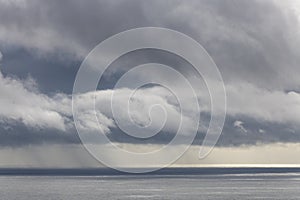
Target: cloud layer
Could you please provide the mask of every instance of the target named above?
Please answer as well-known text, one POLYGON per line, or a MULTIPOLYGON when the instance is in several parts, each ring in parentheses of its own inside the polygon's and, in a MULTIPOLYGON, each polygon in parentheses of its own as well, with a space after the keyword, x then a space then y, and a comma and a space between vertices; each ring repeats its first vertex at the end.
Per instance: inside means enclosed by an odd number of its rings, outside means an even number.
MULTIPOLYGON (((132 28, 144 26, 159 26, 178 30, 194 38, 203 45, 219 67, 225 82, 228 101, 226 124, 219 145, 224 146, 278 142, 300 142, 300 76, 300 37, 299 14, 294 4, 270 0, 264 1, 227 1, 207 0, 183 2, 179 1, 120 1, 116 2, 100 1, 90 1, 86 2, 66 0, 61 7, 61 1, 18 1, 0 0, 0 62, 1 67, 0 82, 0 102, 1 144, 8 146, 35 143, 39 141, 46 142, 56 142, 79 143, 72 117, 71 96, 72 87, 79 64, 89 51, 101 41, 114 34, 132 28), (62 93, 62 82, 66 89, 62 93), (21 141, 17 139, 25 135, 21 141)), ((119 116, 125 116, 127 112, 124 105, 123 93, 130 92, 130 89, 111 89, 115 82, 122 74, 137 64, 154 61, 171 65, 197 85, 198 95, 203 117, 200 125, 199 137, 196 143, 200 143, 207 128, 210 110, 210 99, 203 82, 193 71, 188 63, 165 53, 146 50, 142 52, 134 52, 124 56, 118 61, 114 62, 104 78, 105 83, 97 93, 81 94, 82 104, 81 126, 101 132, 120 142, 124 140, 128 143, 136 143, 141 141, 131 140, 121 134, 114 120, 110 107, 110 96, 112 92, 118 92, 119 116), (92 102, 95 94, 96 98, 98 122, 91 120, 94 114, 92 102)), ((148 109, 154 102, 162 104, 169 114, 168 122, 164 130, 164 134, 148 143, 167 143, 176 131, 180 114, 172 96, 163 88, 155 86, 141 89, 132 103, 132 118, 137 124, 146 125, 149 121, 148 109)), ((165 116, 154 112, 153 117, 156 128, 165 116)), ((188 135, 188 127, 195 122, 186 112, 184 118, 188 135)), ((171 75, 154 72, 163 79, 171 75)), ((175 80, 169 82, 184 91, 175 80)), ((147 77, 149 73, 141 74, 137 78, 147 77)), ((192 107, 188 112, 195 114, 192 107)), ((184 103, 189 104, 187 97, 184 103)))
MULTIPOLYGON (((129 89, 103 90, 78 95, 80 115, 78 126, 83 129, 91 130, 101 134, 108 134, 112 139, 120 142, 145 143, 167 143, 177 131, 181 116, 181 112, 171 92, 159 86, 137 90, 130 102, 130 119, 128 115, 126 94, 133 92, 129 89), (111 108, 111 96, 114 91, 117 95, 115 112, 124 123, 145 126, 152 121, 152 128, 155 130, 160 127, 161 122, 167 119, 163 132, 166 133, 154 139, 140 141, 131 139, 119 130, 114 118, 111 108), (166 115, 161 115, 161 112, 153 112, 149 113, 151 106, 157 104, 161 106, 166 110, 166 115), (93 108, 95 96, 96 113, 98 121, 93 121, 95 112, 93 108)), ((227 120, 219 145, 231 145, 254 144, 258 142, 278 142, 283 141, 296 142, 300 140, 298 129, 300 121, 300 94, 295 92, 270 92, 247 85, 236 87, 228 85, 227 90, 228 97, 227 120), (242 91, 246 91, 245 95, 242 91)), ((21 80, 1 75, 0 80, 0 88, 1 94, 5 94, 1 100, 0 118, 2 126, 1 136, 4 142, 6 133, 10 133, 11 141, 15 132, 30 138, 24 140, 24 144, 38 141, 47 142, 64 142, 79 143, 72 117, 71 96, 63 94, 57 94, 53 96, 48 96, 39 92, 35 82, 31 79, 21 80), (43 133, 45 138, 39 136, 38 132, 43 133)), ((207 103, 203 103, 201 108, 202 114, 197 144, 200 144, 207 129, 210 109, 207 103)), ((192 113, 197 111, 192 109, 183 113, 182 122, 185 130, 185 134, 189 135, 189 128, 195 124, 192 113)), ((199 96, 199 102, 210 101, 204 96, 199 96)), ((189 104, 188 96, 182 103, 189 104)), ((22 143, 22 140, 15 143, 22 143)))

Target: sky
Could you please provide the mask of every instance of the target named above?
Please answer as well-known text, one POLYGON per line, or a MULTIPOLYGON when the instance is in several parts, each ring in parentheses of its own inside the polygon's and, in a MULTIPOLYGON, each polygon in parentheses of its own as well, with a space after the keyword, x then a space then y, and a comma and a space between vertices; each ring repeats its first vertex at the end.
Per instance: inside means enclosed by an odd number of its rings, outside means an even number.
MULTIPOLYGON (((102 41, 115 34, 129 29, 143 27, 163 27, 181 32, 191 37, 203 46, 217 65, 224 81, 227 97, 227 112, 223 132, 213 152, 202 161, 197 158, 199 148, 207 131, 211 109, 209 95, 202 77, 196 74, 189 62, 171 53, 159 50, 147 49, 134 51, 122 56, 111 64, 100 81, 97 91, 83 94, 79 98, 81 109, 85 111, 81 120, 83 128, 94 129, 108 136, 111 140, 123 148, 141 152, 158 148, 170 142, 178 128, 178 120, 181 114, 171 93, 163 87, 157 85, 141 88, 136 94, 136 100, 132 105, 134 122, 144 125, 149 123, 148 109, 154 103, 162 104, 169 114, 167 123, 163 130, 155 137, 145 140, 134 139, 123 133, 118 126, 109 107, 111 93, 118 94, 116 101, 120 118, 126 114, 124 96, 131 88, 113 88, 117 81, 134 66, 147 63, 159 63, 171 66, 182 74, 195 85, 198 92, 197 97, 200 104, 201 116, 197 135, 191 148, 174 165, 179 166, 220 165, 281 165, 300 164, 299 156, 300 144, 300 2, 296 0, 283 1, 277 0, 254 1, 240 0, 198 0, 184 1, 170 0, 166 1, 126 0, 107 1, 103 0, 82 1, 76 0, 53 1, 39 0, 0 0, 0 167, 89 167, 102 166, 83 148, 75 126, 72 111, 72 93, 74 81, 81 64, 90 51, 102 41), (93 95, 96 95, 96 106, 98 122, 91 120, 93 95)), ((143 80, 153 76, 158 77, 182 91, 187 89, 168 73, 146 72, 134 75, 134 80, 143 80)), ((183 141, 171 148, 185 145, 185 138, 194 122, 193 114, 198 111, 193 107, 188 107, 183 117, 186 132, 181 136, 183 141)), ((157 128, 164 117, 160 112, 153 112, 154 128, 157 128)), ((183 104, 191 105, 188 96, 183 104)))

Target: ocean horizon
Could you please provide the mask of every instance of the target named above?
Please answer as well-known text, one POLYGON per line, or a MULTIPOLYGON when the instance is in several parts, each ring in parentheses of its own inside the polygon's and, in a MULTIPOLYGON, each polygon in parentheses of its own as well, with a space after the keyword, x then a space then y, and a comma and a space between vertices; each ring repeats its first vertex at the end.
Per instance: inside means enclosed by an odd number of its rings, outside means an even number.
MULTIPOLYGON (((281 174, 296 173, 300 173, 300 167, 174 167, 164 168, 150 172, 144 173, 131 173, 123 172, 127 169, 135 169, 133 168, 124 168, 123 167, 124 171, 119 171, 114 169, 103 167, 97 168, 0 168, 0 176, 17 175, 15 176, 24 175, 34 175, 41 176, 45 175, 68 176, 91 176, 112 175, 110 176, 119 175, 175 175, 216 175, 245 174, 281 174)), ((145 168, 150 170, 153 168, 145 168)))
POLYGON ((109 169, 105 168, 101 169, 0 169, 0 188, 1 200, 21 199, 26 200, 44 200, 61 199, 76 200, 87 199, 91 200, 102 199, 150 199, 157 200, 164 199, 168 200, 179 199, 220 199, 224 200, 241 199, 299 199, 300 193, 299 187, 300 183, 300 168, 196 168, 167 168, 154 172, 142 174, 130 174, 109 169))

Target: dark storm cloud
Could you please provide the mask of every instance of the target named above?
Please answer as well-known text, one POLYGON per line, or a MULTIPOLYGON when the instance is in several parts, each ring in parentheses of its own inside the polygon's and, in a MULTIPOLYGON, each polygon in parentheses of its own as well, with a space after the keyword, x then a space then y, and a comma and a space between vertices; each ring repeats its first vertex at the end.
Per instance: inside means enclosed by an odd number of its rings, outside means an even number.
POLYGON ((25 79, 31 77, 35 79, 38 84, 39 90, 43 93, 50 94, 54 94, 60 92, 70 94, 72 91, 73 84, 75 80, 75 77, 80 65, 80 61, 66 60, 56 59, 54 55, 47 58, 39 56, 35 56, 30 52, 24 49, 17 49, 4 49, 5 58, 1 61, 0 67, 1 71, 4 75, 9 76, 17 77, 21 79, 25 79))
POLYGON ((97 44, 104 39, 123 30, 135 27, 143 26, 146 20, 143 14, 143 9, 140 4, 133 1, 118 1, 114 2, 106 1, 90 1, 86 2, 69 0, 63 2, 63 7, 61 1, 37 1, 14 2, 2 3, 0 10, 2 36, 8 38, 8 42, 34 49, 35 48, 43 50, 47 52, 63 51, 68 54, 74 54, 78 56, 83 56, 97 44), (12 32, 11 37, 7 34, 12 32))
MULTIPOLYGON (((187 2, 175 1, 154 1, 150 3, 145 1, 90 1, 83 3, 79 1, 65 1, 62 7, 60 1, 33 1, 21 3, 2 3, 0 10, 0 35, 5 53, 6 44, 13 44, 31 51, 32 57, 43 54, 42 52, 48 52, 47 56, 42 56, 45 63, 33 63, 41 68, 45 65, 51 65, 50 69, 65 72, 64 67, 72 67, 76 70, 82 58, 101 41, 114 34, 132 28, 144 26, 160 26, 175 29, 191 36, 200 42, 212 56, 219 67, 225 80, 229 82, 246 80, 261 87, 273 89, 299 89, 299 79, 295 74, 299 73, 299 49, 300 43, 298 34, 297 17, 292 12, 286 13, 279 5, 272 1, 235 1, 231 0, 221 1, 191 1, 187 2), (60 58, 66 61, 65 57, 78 61, 69 63, 59 62, 60 58), (55 56, 49 58, 51 54, 55 56)), ((19 62, 30 65, 30 60, 35 58, 28 57, 29 62, 19 62)), ((27 69, 34 74, 34 69, 27 69)))
POLYGON ((227 118, 223 132, 218 143, 219 146, 230 146, 251 145, 255 145, 277 143, 296 143, 300 142, 300 138, 299 125, 295 125, 283 123, 278 123, 272 122, 260 121, 254 118, 250 118, 246 116, 227 116, 227 118), (242 123, 242 128, 233 125, 238 121, 242 123))
MULTIPOLYGON (((160 26, 175 29, 191 36, 200 42, 212 56, 222 72, 224 78, 226 82, 246 80, 261 87, 281 89, 299 89, 299 80, 294 74, 299 72, 299 42, 297 17, 291 12, 287 13, 274 1, 237 1, 233 0, 217 1, 191 1, 187 2, 175 1, 154 1, 150 3, 146 1, 89 1, 84 3, 76 1, 64 1, 64 6, 61 6, 61 1, 33 1, 21 3, 4 3, 0 10, 1 27, 0 36, 4 43, 14 44, 30 50, 37 49, 39 55, 42 51, 56 53, 55 59, 64 58, 69 54, 77 55, 80 61, 88 52, 100 42, 110 36, 124 30, 144 26, 160 26)), ((60 68, 60 62, 57 67, 53 63, 53 68, 60 68)), ((72 63, 66 66, 78 65, 72 63)), ((35 50, 33 55, 38 54, 35 50)))
POLYGON ((80 141, 76 133, 75 129, 70 130, 68 133, 54 129, 38 129, 26 126, 23 123, 17 122, 10 123, 8 124, 4 122, 0 122, 0 147, 21 147, 25 145, 43 144, 47 143, 48 144, 80 144, 80 141))

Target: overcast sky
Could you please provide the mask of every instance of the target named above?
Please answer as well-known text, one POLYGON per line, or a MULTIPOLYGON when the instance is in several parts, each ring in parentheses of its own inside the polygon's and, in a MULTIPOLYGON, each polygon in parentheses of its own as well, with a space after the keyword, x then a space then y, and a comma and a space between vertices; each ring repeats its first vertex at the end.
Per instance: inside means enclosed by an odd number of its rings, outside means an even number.
MULTIPOLYGON (((224 128, 216 149, 210 157, 200 164, 240 164, 300 164, 300 160, 295 160, 295 152, 299 152, 300 144, 300 5, 296 0, 283 1, 269 0, 260 1, 237 0, 153 1, 128 0, 106 1, 54 0, 50 1, 32 0, 0 0, 0 166, 96 166, 97 164, 82 148, 74 126, 72 114, 72 91, 77 71, 86 55, 103 40, 122 31, 134 28, 149 26, 168 28, 182 32, 199 42, 207 51, 218 66, 224 81, 227 95, 227 113, 224 128), (281 160, 264 159, 275 154, 290 158, 281 160), (231 150, 236 159, 229 159, 231 150), (268 149, 274 150, 272 154, 268 149)), ((162 133, 148 140, 138 140, 130 138, 119 129, 109 109, 109 96, 113 91, 119 94, 118 105, 125 104, 122 98, 127 89, 113 89, 114 84, 127 71, 137 65, 152 62, 162 63, 173 67, 199 86, 198 98, 202 112, 198 135, 192 148, 196 148, 202 141, 206 132, 210 115, 210 102, 201 77, 195 74, 188 62, 168 52, 148 49, 129 53, 121 57, 112 64, 101 81, 96 96, 97 114, 102 134, 108 135, 111 140, 132 148, 132 144, 137 148, 146 144, 151 147, 168 143, 175 135, 178 124, 176 120, 180 113, 174 106, 172 95, 166 90, 156 85, 141 89, 136 98, 146 109, 150 99, 163 104, 171 115, 166 127, 162 133)), ((82 109, 88 110, 83 118, 82 126, 92 129, 98 125, 90 119, 92 98, 90 93, 82 94, 82 109)), ((147 124, 146 110, 141 109, 140 104, 133 104, 135 122, 147 124)), ((193 149, 178 162, 182 164, 196 164, 190 160, 197 150, 193 149)), ((159 74, 163 80, 167 80, 182 90, 186 90, 167 74, 159 74)), ((184 116, 184 123, 188 126, 194 123, 192 116, 188 114, 184 116)), ((150 73, 144 73, 135 78, 142 79, 148 77, 150 73)), ((158 114, 154 119, 163 120, 162 116, 158 114)), ((188 113, 194 113, 195 109, 189 108, 188 113)), ((120 105, 119 114, 125 112, 120 105)))

